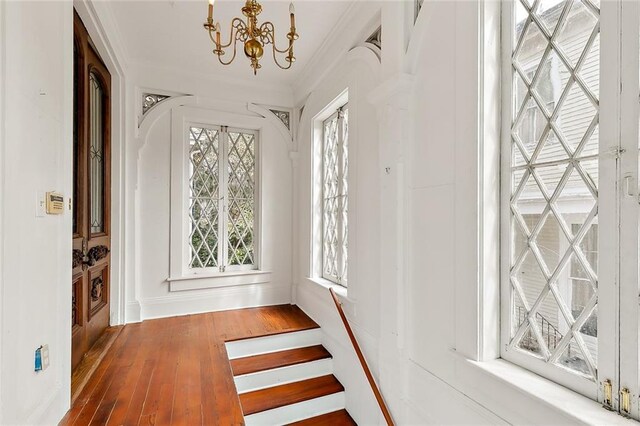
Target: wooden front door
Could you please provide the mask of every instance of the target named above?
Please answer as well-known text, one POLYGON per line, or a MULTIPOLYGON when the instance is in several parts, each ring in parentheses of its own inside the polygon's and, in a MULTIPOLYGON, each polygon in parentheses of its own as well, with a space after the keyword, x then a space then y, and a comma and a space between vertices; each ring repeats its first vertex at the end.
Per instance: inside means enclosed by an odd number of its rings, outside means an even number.
POLYGON ((72 305, 72 370, 76 367, 86 353, 109 325, 110 315, 109 295, 110 291, 110 186, 111 76, 97 53, 79 16, 74 13, 74 135, 73 248, 72 305))

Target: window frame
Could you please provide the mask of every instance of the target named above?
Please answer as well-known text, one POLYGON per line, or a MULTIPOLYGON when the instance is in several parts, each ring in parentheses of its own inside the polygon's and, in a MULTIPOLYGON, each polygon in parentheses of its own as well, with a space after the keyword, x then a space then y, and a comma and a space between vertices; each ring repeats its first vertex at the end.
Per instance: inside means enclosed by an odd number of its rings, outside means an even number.
MULTIPOLYGON (((501 96, 502 120, 500 142, 500 238, 500 341, 500 357, 601 403, 604 398, 602 385, 604 380, 611 380, 613 387, 612 410, 620 411, 620 391, 624 388, 631 390, 631 411, 623 414, 640 419, 638 396, 640 386, 638 321, 640 312, 638 304, 639 285, 638 256, 640 250, 638 246, 638 167, 639 69, 640 6, 635 2, 612 1, 600 3, 600 63, 609 65, 600 69, 600 133, 599 162, 600 180, 598 196, 599 251, 611 259, 599 268, 598 315, 598 377, 593 388, 585 390, 584 386, 565 375, 550 373, 521 357, 506 353, 506 346, 510 340, 508 320, 510 301, 509 269, 511 264, 509 245, 511 215, 507 207, 510 199, 511 91, 511 66, 512 38, 511 13, 513 2, 501 2, 500 44, 501 96), (616 225, 615 229, 602 232, 603 216, 605 222, 616 225)), ((491 331, 481 329, 481 338, 491 331)))
MULTIPOLYGON (((345 192, 344 196, 347 200, 347 204, 344 208, 348 209, 348 185, 346 191, 343 191, 343 183, 345 179, 345 173, 343 166, 343 160, 345 153, 348 161, 348 138, 347 141, 347 151, 345 151, 344 129, 345 121, 344 112, 348 111, 348 102, 338 107, 330 116, 321 120, 321 144, 320 175, 321 179, 320 188, 320 200, 321 204, 320 208, 321 226, 321 277, 333 283, 347 288, 349 279, 342 276, 333 276, 326 273, 325 262, 325 185, 325 166, 324 155, 326 143, 326 123, 337 118, 337 140, 336 144, 337 154, 337 176, 338 180, 337 197, 341 197, 340 193, 345 192)), ((345 235, 343 235, 343 215, 338 214, 336 221, 337 242, 336 255, 336 264, 339 266, 343 264, 348 272, 348 255, 343 248, 345 240, 345 235), (344 260, 344 256, 347 256, 347 261, 344 260)), ((347 231, 347 242, 349 233, 347 231)), ((348 120, 346 124, 348 130, 348 120)), ((348 181, 348 173, 346 178, 348 181)))
MULTIPOLYGON (((511 139, 513 92, 512 74, 513 30, 512 21, 514 2, 501 2, 501 21, 502 119, 500 180, 501 184, 500 211, 500 292, 500 337, 500 354, 502 358, 595 400, 602 402, 603 398, 600 384, 603 378, 616 377, 609 367, 614 368, 617 350, 614 343, 619 329, 613 315, 604 313, 615 310, 615 289, 618 281, 615 266, 619 262, 616 250, 605 251, 607 247, 615 248, 617 235, 616 201, 617 193, 616 189, 618 168, 615 160, 605 154, 616 148, 616 131, 615 118, 611 115, 617 108, 606 108, 617 104, 619 100, 615 95, 607 98, 606 91, 615 91, 607 83, 615 85, 618 81, 616 74, 606 67, 600 67, 600 140, 599 157, 600 183, 598 189, 598 214, 600 251, 609 257, 609 261, 599 262, 610 266, 601 267, 598 276, 598 348, 597 377, 592 381, 558 367, 550 366, 544 361, 510 348, 511 338, 511 305, 512 291, 510 281, 511 257, 510 241, 511 237, 511 139), (603 219, 608 226, 602 226, 603 219)), ((616 48, 606 48, 617 44, 616 32, 619 24, 614 18, 618 5, 613 2, 602 2, 600 16, 600 63, 616 63, 616 48), (603 26, 607 33, 603 35, 603 26)))
POLYGON ((171 217, 170 274, 168 281, 182 281, 186 279, 211 278, 226 279, 230 277, 239 277, 230 281, 238 284, 263 282, 263 278, 250 276, 262 273, 262 235, 261 164, 262 160, 261 147, 262 126, 256 124, 256 120, 235 118, 232 114, 216 113, 215 118, 211 117, 211 112, 189 107, 177 107, 172 112, 171 149, 171 217), (219 146, 224 146, 224 153, 218 161, 219 183, 219 228, 225 237, 218 242, 218 258, 225 261, 217 267, 190 268, 191 250, 189 243, 190 227, 189 207, 190 185, 189 131, 193 127, 220 130, 219 146), (254 263, 250 265, 227 265, 228 259, 228 218, 226 212, 228 204, 227 184, 228 178, 228 146, 226 134, 236 132, 253 134, 255 139, 254 225, 253 243, 254 247, 254 263), (229 123, 228 127, 219 123, 229 123))

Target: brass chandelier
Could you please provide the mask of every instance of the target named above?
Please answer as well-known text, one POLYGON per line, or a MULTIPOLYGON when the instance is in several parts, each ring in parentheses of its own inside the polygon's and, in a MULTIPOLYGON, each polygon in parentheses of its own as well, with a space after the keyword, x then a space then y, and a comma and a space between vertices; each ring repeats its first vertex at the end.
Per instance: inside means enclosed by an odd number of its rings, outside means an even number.
POLYGON ((296 59, 294 55, 294 43, 300 36, 296 33, 295 20, 295 12, 293 3, 290 4, 290 29, 286 36, 288 40, 288 47, 284 49, 277 49, 275 39, 275 28, 273 22, 265 22, 259 26, 258 21, 258 16, 262 11, 262 7, 257 0, 246 0, 245 6, 241 10, 247 21, 237 17, 232 20, 231 25, 229 43, 221 44, 220 22, 214 24, 213 15, 213 5, 215 0, 209 0, 208 15, 204 28, 208 31, 209 36, 215 47, 213 51, 223 65, 230 65, 236 57, 237 50, 236 46, 238 41, 244 43, 244 53, 250 61, 250 65, 255 75, 261 66, 260 61, 263 56, 265 47, 270 44, 272 48, 274 62, 282 69, 290 69, 296 59), (232 56, 228 61, 224 61, 225 49, 233 46, 232 56), (285 66, 278 61, 278 54, 287 54, 284 58, 285 66))

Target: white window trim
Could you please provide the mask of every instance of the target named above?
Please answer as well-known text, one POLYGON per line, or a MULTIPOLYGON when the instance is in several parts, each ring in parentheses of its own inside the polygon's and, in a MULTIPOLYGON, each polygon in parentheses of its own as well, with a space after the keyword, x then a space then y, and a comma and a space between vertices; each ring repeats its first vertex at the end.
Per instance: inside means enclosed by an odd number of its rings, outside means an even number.
MULTIPOLYGON (((312 197, 311 204, 311 263, 310 279, 317 283, 322 282, 324 286, 338 285, 346 287, 346 285, 326 279, 323 275, 323 157, 324 135, 324 122, 335 113, 339 108, 347 105, 349 101, 348 89, 345 89, 312 119, 313 129, 312 158, 311 171, 312 169, 311 190, 312 197)), ((349 186, 350 194, 354 198, 355 189, 351 178, 348 178, 350 182, 349 186)), ((348 216, 352 218, 352 212, 356 210, 351 208, 348 216)), ((354 233, 350 232, 348 237, 350 241, 353 237, 354 233)), ((350 170, 354 170, 355 165, 350 163, 350 170)))
MULTIPOLYGON (((188 289, 208 288, 235 285, 253 284, 270 281, 270 272, 261 270, 262 243, 261 156, 261 137, 265 120, 251 117, 190 107, 177 107, 172 110, 171 153, 171 232, 170 255, 170 275, 167 279, 171 291, 178 291, 188 289), (220 128, 221 124, 227 126, 229 131, 250 131, 255 133, 256 165, 254 233, 255 264, 226 268, 225 272, 220 272, 219 268, 189 268, 190 251, 187 243, 189 235, 188 197, 189 177, 188 157, 189 145, 186 138, 190 127, 194 125, 209 128, 220 128), (194 284, 185 283, 184 280, 201 280, 194 284)), ((225 253, 227 244, 223 244, 225 253)))
MULTIPOLYGON (((457 46, 457 58, 466 58, 456 62, 457 88, 455 95, 459 118, 456 135, 456 169, 469 171, 456 178, 455 198, 466 207, 472 199, 478 208, 456 213, 456 228, 474 233, 476 244, 468 244, 468 239, 462 238, 458 250, 461 264, 471 265, 460 270, 455 279, 455 347, 451 351, 456 361, 456 385, 466 395, 476 400, 510 423, 524 423, 543 419, 543 423, 563 423, 633 425, 637 423, 605 409, 597 402, 501 358, 500 313, 501 304, 500 295, 500 171, 502 79, 503 60, 500 38, 502 24, 501 13, 502 2, 483 0, 471 7, 460 8, 456 12, 459 22, 477 26, 477 43, 471 43, 462 36, 457 46), (517 409, 499 403, 507 398, 516 404, 517 409), (477 67, 477 78, 468 78, 470 67, 477 67)), ((623 300, 621 315, 628 315, 631 321, 638 321, 638 292, 632 289, 623 300)), ((638 2, 625 2, 624 25, 631 26, 638 18, 638 2)), ((628 348, 636 348, 635 353, 626 352, 630 369, 637 368, 637 334, 626 337, 632 341, 628 348)), ((638 119, 638 95, 626 94, 630 98, 624 111, 638 119)), ((637 156, 631 155, 625 158, 631 163, 627 168, 623 157, 623 172, 637 176, 637 156)), ((629 87, 637 88, 638 72, 631 70, 627 80, 629 87)), ((637 282, 637 257, 626 271, 634 274, 630 281, 637 282)), ((638 144, 637 124, 628 138, 631 144, 638 144)), ((629 59, 639 54, 637 46, 628 53, 629 59)), ((632 411, 637 410, 638 397, 632 399, 632 411)), ((637 205, 637 198, 633 197, 624 201, 637 205)), ((632 34, 628 37, 637 43, 639 39, 632 34)), ((637 214, 626 219, 637 222, 637 214)))
MULTIPOLYGON (((322 194, 321 216, 323 220, 322 233, 323 242, 322 247, 322 278, 333 283, 346 287, 349 281, 342 276, 334 277, 325 273, 326 269, 324 263, 324 246, 325 248, 324 239, 324 202, 325 198, 324 189, 324 152, 326 139, 325 130, 325 125, 327 121, 337 119, 337 140, 336 144, 337 148, 338 186, 338 198, 343 192, 343 183, 344 177, 343 160, 345 144, 342 124, 344 123, 344 111, 348 109, 348 104, 344 104, 336 109, 334 113, 323 121, 322 142, 322 194)), ((336 260, 337 268, 344 263, 344 256, 349 254, 344 252, 343 245, 344 238, 343 231, 343 215, 338 214, 336 226, 337 238, 336 260)))
MULTIPOLYGON (((510 255, 511 233, 511 214, 509 213, 511 193, 511 147, 512 71, 512 36, 511 31, 503 29, 513 26, 511 19, 514 2, 503 2, 502 7, 502 36, 501 41, 502 63, 502 102, 501 173, 502 194, 500 204, 501 224, 500 228, 501 236, 501 298, 500 302, 501 322, 501 354, 502 358, 528 369, 555 382, 563 385, 592 399, 598 400, 598 387, 597 383, 579 375, 548 364, 515 348, 509 348, 511 341, 511 303, 509 299, 512 293, 510 277, 511 259, 510 255)), ((606 285, 606 272, 601 270, 599 278, 601 293, 606 285)), ((596 367, 606 362, 605 349, 600 345, 599 361, 596 367)), ((600 314, 606 305, 599 300, 600 314)), ((606 45, 601 34, 601 45, 606 52, 606 45)), ((603 191, 600 191, 598 203, 602 203, 603 191)), ((601 205, 600 218, 604 217, 601 205)), ((604 137, 601 126, 601 139, 604 137)), ((604 189, 601 181, 600 190, 604 189)), ((600 340, 604 340, 601 335, 600 340)))

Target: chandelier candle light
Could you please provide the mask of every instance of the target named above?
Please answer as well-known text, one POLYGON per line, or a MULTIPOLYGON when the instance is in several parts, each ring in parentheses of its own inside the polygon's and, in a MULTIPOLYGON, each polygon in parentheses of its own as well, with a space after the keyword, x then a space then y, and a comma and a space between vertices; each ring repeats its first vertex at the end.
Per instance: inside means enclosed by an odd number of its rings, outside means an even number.
POLYGON ((209 0, 207 19, 203 26, 208 32, 211 40, 215 46, 213 53, 218 56, 219 61, 224 65, 230 65, 236 57, 236 46, 238 41, 244 43, 244 53, 252 61, 250 65, 256 75, 258 69, 263 66, 258 62, 263 57, 265 46, 271 44, 274 62, 282 69, 290 69, 295 59, 293 45, 300 36, 296 33, 295 20, 295 11, 293 3, 290 4, 290 30, 287 36, 289 46, 285 49, 277 49, 275 41, 275 28, 273 23, 269 22, 258 25, 258 16, 262 11, 262 7, 257 0, 247 0, 241 11, 246 18, 246 22, 242 19, 237 17, 232 20, 231 25, 229 43, 221 44, 220 22, 214 24, 213 15, 214 0, 209 0), (229 46, 233 46, 233 52, 231 58, 225 62, 222 57, 229 46), (278 53, 285 54, 285 66, 279 63, 277 57, 278 53))

